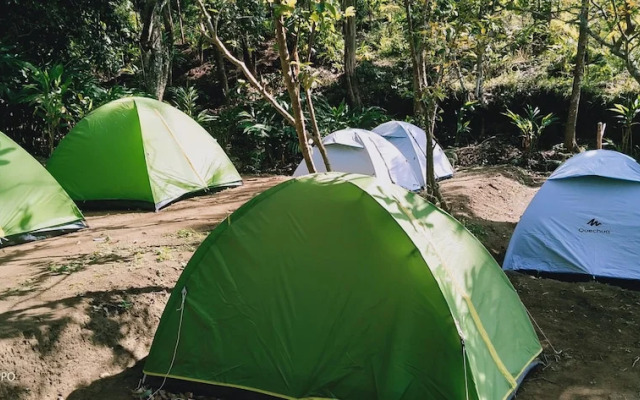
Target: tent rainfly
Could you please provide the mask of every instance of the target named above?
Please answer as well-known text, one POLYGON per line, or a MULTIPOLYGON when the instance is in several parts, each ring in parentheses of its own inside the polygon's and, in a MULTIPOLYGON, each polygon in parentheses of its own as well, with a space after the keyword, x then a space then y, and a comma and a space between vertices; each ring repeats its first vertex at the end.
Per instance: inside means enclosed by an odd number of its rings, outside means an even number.
MULTIPOLYGON (((419 179, 414 173, 409 163, 403 154, 395 147, 378 135, 370 131, 359 129, 344 129, 326 136, 323 140, 331 166, 333 171, 364 174, 374 176, 383 181, 397 184, 409 190, 416 191, 420 189, 419 179)), ((327 171, 320 153, 317 149, 312 148, 312 157, 318 173, 327 171)), ((304 159, 293 173, 295 177, 305 175, 309 173, 304 159)))
POLYGON ((170 105, 148 98, 130 97, 114 101, 95 110, 77 124, 61 142, 52 155, 47 165, 48 169, 75 201, 88 206, 133 206, 157 210, 186 195, 214 188, 241 185, 241 177, 215 139, 190 117, 170 105))
MULTIPOLYGON (((424 130, 412 124, 401 121, 389 121, 376 127, 372 131, 382 136, 400 150, 410 163, 415 175, 419 177, 421 186, 426 188, 426 134, 424 130)), ((433 155, 434 161, 434 174, 436 179, 440 180, 452 177, 454 173, 453 168, 447 157, 439 144, 434 141, 433 155)))
POLYGON ((578 154, 561 165, 542 186, 525 211, 514 232, 507 251, 503 267, 507 270, 524 270, 574 275, 579 274, 596 277, 640 280, 640 233, 638 229, 640 218, 640 210, 637 205, 640 198, 640 166, 634 159, 618 152, 607 150, 594 150, 578 154))
POLYGON ((171 294, 158 327, 143 373, 149 376, 210 384, 212 389, 241 389, 285 399, 505 399, 512 395, 542 349, 518 295, 488 251, 455 219, 412 192, 366 175, 322 173, 291 179, 253 198, 216 227, 191 258, 171 294))
POLYGON ((11 245, 44 238, 78 230, 86 227, 81 213, 63 189, 38 161, 7 136, 0 132, 0 196, 0 247, 11 245))

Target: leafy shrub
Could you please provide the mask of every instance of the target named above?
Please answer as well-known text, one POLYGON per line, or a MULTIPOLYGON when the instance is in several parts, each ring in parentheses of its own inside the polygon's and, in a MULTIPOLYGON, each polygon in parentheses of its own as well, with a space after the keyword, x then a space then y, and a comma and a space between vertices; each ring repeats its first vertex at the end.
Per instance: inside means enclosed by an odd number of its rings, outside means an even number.
POLYGON ((557 118, 551 113, 542 116, 538 107, 532 107, 528 104, 525 109, 525 115, 519 115, 508 109, 503 115, 507 116, 518 129, 522 140, 522 147, 526 154, 537 149, 537 142, 544 129, 556 122, 557 118))
POLYGON ((343 99, 337 106, 331 106, 324 97, 319 97, 314 100, 316 115, 321 133, 324 135, 341 129, 352 128, 371 129, 383 122, 389 119, 382 108, 375 106, 358 109, 351 109, 343 99))
POLYGON ((185 87, 172 87, 168 90, 172 98, 173 105, 188 115, 202 126, 206 127, 216 118, 210 111, 199 106, 197 102, 199 98, 199 94, 196 88, 187 84, 185 87))
POLYGON ((635 121, 636 116, 640 113, 640 94, 635 98, 630 99, 624 104, 616 103, 613 107, 608 110, 615 112, 615 117, 620 125, 621 125, 623 130, 622 137, 621 151, 626 154, 632 155, 633 145, 632 135, 633 133, 633 126, 638 125, 635 121))
MULTIPOLYGON (((232 105, 227 106, 220 111, 212 123, 212 134, 221 142, 242 170, 254 172, 259 171, 274 170, 287 173, 301 160, 298 138, 295 129, 265 100, 260 97, 240 91, 232 100, 232 105)), ((330 133, 347 127, 369 129, 389 119, 384 110, 378 107, 369 107, 358 110, 351 109, 343 100, 335 106, 322 96, 314 96, 313 100, 320 133, 324 136, 330 133)), ((290 110, 290 106, 283 95, 276 99, 285 110, 290 110)), ((308 131, 310 131, 310 120, 307 111, 306 99, 302 97, 308 131)))

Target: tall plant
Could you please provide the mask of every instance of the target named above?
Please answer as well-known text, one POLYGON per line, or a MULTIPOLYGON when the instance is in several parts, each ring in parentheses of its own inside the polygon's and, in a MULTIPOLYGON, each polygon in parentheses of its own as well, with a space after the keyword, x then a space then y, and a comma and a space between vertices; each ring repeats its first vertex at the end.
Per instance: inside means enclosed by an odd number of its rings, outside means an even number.
POLYGON ((413 72, 414 111, 417 119, 427 133, 426 154, 426 175, 427 185, 425 189, 426 197, 446 210, 447 205, 439 189, 439 185, 435 178, 433 153, 434 133, 439 106, 444 97, 443 81, 450 65, 451 22, 458 16, 453 1, 434 2, 415 2, 408 0, 404 0, 407 32, 413 72))
POLYGON ((632 131, 633 126, 637 125, 639 123, 634 121, 640 110, 640 95, 634 99, 629 100, 626 104, 615 103, 613 108, 608 109, 616 113, 615 117, 618 121, 618 122, 622 127, 623 132, 622 137, 622 144, 621 149, 624 154, 631 154, 633 148, 632 131))
POLYGON ((198 90, 194 87, 187 84, 185 87, 173 87, 168 90, 172 96, 172 102, 175 106, 193 119, 201 125, 205 125, 214 120, 215 116, 210 113, 210 111, 199 106, 197 102, 199 98, 198 90))
POLYGON ((508 109, 503 115, 507 116, 518 129, 522 140, 522 146, 525 153, 529 154, 537 149, 538 139, 546 128, 556 122, 557 120, 553 113, 542 115, 539 108, 526 105, 524 115, 517 114, 508 109))
POLYGON ((72 84, 72 77, 65 73, 63 65, 57 64, 49 68, 39 68, 30 64, 26 64, 30 74, 31 82, 23 87, 19 96, 20 101, 34 106, 34 114, 43 119, 45 126, 43 138, 47 145, 49 156, 53 152, 56 135, 62 127, 67 126, 68 122, 72 120, 72 116, 65 105, 64 98, 72 84))

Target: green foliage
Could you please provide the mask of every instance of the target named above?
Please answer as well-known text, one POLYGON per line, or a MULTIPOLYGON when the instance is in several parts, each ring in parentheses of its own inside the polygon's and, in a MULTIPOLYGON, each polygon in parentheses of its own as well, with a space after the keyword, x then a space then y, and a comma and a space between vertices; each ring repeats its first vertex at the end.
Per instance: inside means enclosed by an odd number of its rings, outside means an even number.
POLYGON ((537 150, 537 142, 543 131, 549 126, 556 122, 557 118, 551 113, 542 116, 539 108, 528 105, 525 108, 525 115, 519 115, 508 109, 503 115, 507 116, 518 129, 521 137, 523 150, 527 153, 537 150))
POLYGON ((11 98, 18 103, 27 105, 31 110, 34 127, 38 127, 33 130, 40 133, 38 140, 46 149, 47 156, 51 153, 58 139, 64 135, 74 124, 95 108, 108 102, 126 96, 142 94, 141 92, 117 85, 107 89, 103 88, 96 82, 94 77, 76 69, 69 69, 60 64, 40 68, 27 62, 22 62, 19 66, 24 69, 18 71, 26 77, 25 82, 19 89, 15 88, 10 93, 11 98))
POLYGON ((15 53, 11 47, 0 44, 0 105, 11 98, 15 90, 16 90, 23 85, 27 77, 28 68, 27 67, 28 63, 24 61, 15 53))
POLYGON ((67 108, 64 100, 72 84, 72 79, 69 75, 64 73, 64 68, 61 64, 57 64, 49 68, 41 69, 30 64, 26 64, 30 74, 30 83, 24 86, 19 96, 21 101, 34 107, 34 114, 42 118, 45 124, 44 138, 48 145, 49 149, 49 155, 52 153, 56 136, 61 127, 65 127, 68 122, 73 119, 67 108))
POLYGON ((156 260, 156 261, 161 262, 171 260, 173 259, 172 250, 170 247, 164 246, 162 246, 155 250, 156 260))
POLYGON ((460 220, 464 227, 477 238, 481 241, 487 237, 487 232, 486 227, 479 223, 464 218, 460 220))
POLYGON ((52 275, 68 275, 82 270, 86 268, 85 263, 80 261, 74 261, 64 264, 56 264, 52 263, 48 268, 48 272, 52 275))
POLYGON ((614 112, 616 116, 614 116, 623 129, 621 151, 632 156, 633 144, 633 126, 638 125, 635 121, 636 116, 640 113, 640 94, 636 97, 628 100, 626 104, 615 103, 613 108, 608 109, 614 112))
MULTIPOLYGON (((279 170, 291 168, 299 162, 301 158, 298 140, 295 129, 286 122, 267 101, 254 95, 247 95, 244 90, 239 90, 233 100, 235 105, 226 107, 218 115, 212 126, 213 135, 221 142, 225 142, 230 155, 241 169, 253 172, 262 171, 273 168, 279 170), (226 137, 226 141, 220 137, 226 137)), ((381 108, 372 106, 357 110, 351 109, 343 100, 334 106, 322 96, 314 96, 313 100, 315 107, 317 120, 321 134, 326 135, 337 130, 352 127, 368 129, 390 119, 381 108)), ((289 104, 285 102, 284 95, 277 99, 285 109, 289 110, 289 104)), ((306 101, 303 96, 303 109, 306 110, 306 101)), ((307 128, 309 119, 306 114, 307 128)))
POLYGON ((456 127, 455 144, 459 145, 464 137, 470 134, 471 130, 470 121, 468 118, 470 114, 474 112, 475 108, 478 103, 475 99, 464 103, 455 113, 456 117, 456 127))
POLYGON ((7 0, 3 8, 0 26, 0 40, 6 43, 13 43, 20 51, 25 60, 37 65, 54 65, 57 60, 65 60, 77 67, 108 76, 114 76, 125 66, 131 63, 137 56, 137 35, 132 1, 128 0, 75 0, 71 6, 69 2, 63 0, 37 1, 7 0))
MULTIPOLYGON (((297 158, 300 151, 297 135, 295 129, 285 121, 281 115, 265 100, 260 99, 248 105, 237 114, 237 126, 242 129, 243 141, 254 144, 249 148, 245 149, 248 154, 248 165, 257 171, 266 165, 283 165, 293 162, 297 158)), ((278 98, 279 104, 289 112, 290 105, 282 98, 278 98)))
POLYGON ((185 87, 173 87, 169 88, 169 92, 171 95, 173 104, 179 109, 188 115, 202 126, 208 126, 210 122, 215 121, 215 116, 210 111, 199 106, 197 102, 199 98, 199 94, 196 88, 187 84, 185 87))
POLYGON ((201 239, 204 237, 204 233, 198 232, 190 228, 179 229, 175 234, 177 238, 182 239, 201 239))
POLYGON ((344 99, 336 106, 331 106, 323 97, 319 97, 313 100, 316 107, 316 115, 321 133, 325 135, 334 131, 347 128, 353 128, 370 129, 389 119, 382 108, 376 106, 366 107, 359 109, 351 109, 344 99))
MULTIPOLYGON (((472 132, 501 132, 504 122, 499 113, 504 110, 523 137, 523 146, 534 148, 542 131, 553 122, 529 108, 519 115, 509 111, 519 104, 541 104, 560 115, 571 87, 576 48, 579 2, 527 1, 437 0, 428 2, 410 1, 417 30, 412 38, 425 45, 425 74, 432 85, 423 92, 424 104, 447 98, 437 128, 438 135, 464 144, 472 132), (459 106, 459 98, 473 98, 480 70, 483 74, 485 94, 481 108, 472 102, 459 106)), ((248 64, 285 106, 274 37, 273 12, 283 14, 291 48, 297 42, 301 85, 322 93, 314 97, 322 135, 346 127, 369 128, 387 119, 386 112, 398 119, 413 118, 413 80, 406 18, 403 1, 383 0, 358 1, 355 10, 342 10, 339 0, 299 1, 284 0, 278 10, 267 0, 205 0, 214 17, 219 19, 219 34, 230 50, 248 64), (341 22, 345 15, 355 12, 357 28, 357 72, 364 110, 351 110, 342 99, 347 95, 340 83, 344 43, 341 22)), ((140 53, 138 44, 141 27, 136 3, 129 0, 76 0, 71 11, 68 1, 7 0, 0 19, 0 128, 32 153, 43 155, 84 115, 102 104, 125 96, 145 94, 140 90, 140 53)), ((171 88, 167 100, 209 129, 236 162, 252 171, 286 168, 300 159, 296 132, 255 93, 232 97, 222 108, 214 108, 224 100, 216 97, 212 52, 200 32, 200 10, 194 0, 182 0, 180 16, 172 1, 176 43, 173 56, 173 78, 178 82, 195 77, 197 85, 171 88), (186 72, 198 65, 201 48, 204 63, 194 74, 186 72), (185 42, 180 38, 179 15, 184 22, 185 42)), ((632 152, 632 129, 636 129, 635 98, 639 87, 631 72, 639 57, 638 35, 622 36, 627 24, 640 22, 640 10, 634 2, 594 0, 589 17, 590 41, 587 54, 579 124, 588 127, 615 114, 623 140, 616 139, 627 152, 632 152), (617 43, 619 52, 629 52, 628 61, 615 53, 617 43)), ((237 78, 232 67, 229 74, 231 87, 237 78)))

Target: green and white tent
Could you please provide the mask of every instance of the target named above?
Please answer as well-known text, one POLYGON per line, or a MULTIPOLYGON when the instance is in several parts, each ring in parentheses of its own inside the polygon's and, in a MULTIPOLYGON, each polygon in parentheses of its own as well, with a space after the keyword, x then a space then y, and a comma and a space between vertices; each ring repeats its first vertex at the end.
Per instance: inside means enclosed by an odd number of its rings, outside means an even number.
POLYGON ((330 173, 304 176, 284 182, 249 201, 218 226, 200 246, 181 275, 167 303, 144 368, 145 375, 216 385, 218 389, 242 389, 286 399, 318 398, 337 399, 502 399, 511 397, 542 349, 517 293, 490 254, 458 221, 414 193, 367 176, 330 173))
POLYGON ((77 230, 86 227, 83 221, 83 216, 76 206, 63 189, 38 161, 7 136, 0 132, 0 247, 26 242, 77 230))
POLYGON ((95 110, 77 124, 59 144, 47 164, 47 168, 74 200, 86 205, 103 204, 145 207, 157 210, 188 194, 213 188, 241 185, 241 177, 217 142, 196 122, 184 113, 169 105, 153 99, 136 97, 130 97, 114 101, 95 110))

